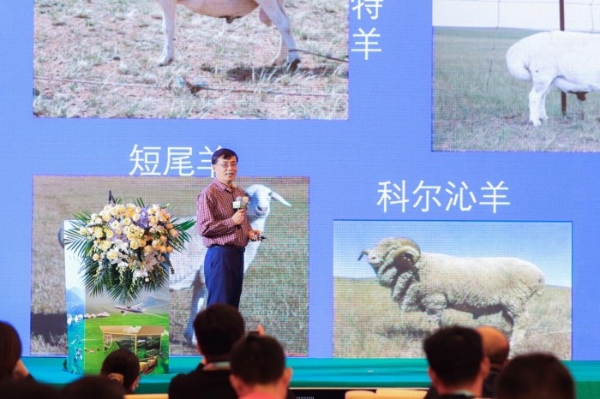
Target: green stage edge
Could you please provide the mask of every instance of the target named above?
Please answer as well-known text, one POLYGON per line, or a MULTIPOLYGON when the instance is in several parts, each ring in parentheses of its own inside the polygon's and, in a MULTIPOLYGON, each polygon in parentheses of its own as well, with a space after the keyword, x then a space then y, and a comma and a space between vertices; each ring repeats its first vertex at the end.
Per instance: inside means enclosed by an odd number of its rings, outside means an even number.
MULTIPOLYGON (((426 370, 427 364, 425 359, 374 359, 288 358, 287 363, 293 370, 291 388, 302 389, 314 388, 319 389, 360 389, 386 387, 428 387, 429 381, 426 370)), ((39 381, 59 388, 80 377, 63 370, 64 357, 35 357, 23 357, 25 364, 34 378, 39 381)), ((578 399, 596 399, 600 397, 600 361, 564 361, 565 365, 569 368, 575 379, 578 399)), ((162 375, 144 375, 138 388, 135 393, 166 393, 171 380, 177 373, 186 373, 194 369, 202 359, 197 356, 177 356, 170 358, 170 373, 162 375)))

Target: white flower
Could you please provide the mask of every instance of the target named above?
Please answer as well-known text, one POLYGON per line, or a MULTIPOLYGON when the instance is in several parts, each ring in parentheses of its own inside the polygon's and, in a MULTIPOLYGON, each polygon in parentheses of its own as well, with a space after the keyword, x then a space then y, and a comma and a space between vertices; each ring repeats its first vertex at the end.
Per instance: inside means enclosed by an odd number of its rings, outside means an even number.
POLYGON ((138 269, 134 271, 133 276, 133 277, 137 279, 146 277, 148 274, 147 270, 143 269, 142 270, 138 269))

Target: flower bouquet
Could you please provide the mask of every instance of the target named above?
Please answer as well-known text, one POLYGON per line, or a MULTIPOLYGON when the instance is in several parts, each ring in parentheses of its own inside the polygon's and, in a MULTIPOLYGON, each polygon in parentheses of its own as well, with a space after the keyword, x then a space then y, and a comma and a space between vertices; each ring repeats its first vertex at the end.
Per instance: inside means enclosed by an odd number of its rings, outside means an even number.
POLYGON ((82 212, 74 215, 74 220, 71 228, 65 231, 65 246, 72 250, 82 259, 83 281, 87 292, 94 296, 101 294, 106 290, 113 300, 119 300, 124 303, 134 301, 143 289, 151 292, 169 283, 169 274, 174 272, 169 257, 170 252, 183 250, 190 237, 187 231, 195 224, 194 220, 180 220, 172 217, 167 207, 156 204, 146 207, 141 199, 136 199, 134 203, 122 204, 120 200, 114 200, 111 194, 110 203, 97 213, 82 212))

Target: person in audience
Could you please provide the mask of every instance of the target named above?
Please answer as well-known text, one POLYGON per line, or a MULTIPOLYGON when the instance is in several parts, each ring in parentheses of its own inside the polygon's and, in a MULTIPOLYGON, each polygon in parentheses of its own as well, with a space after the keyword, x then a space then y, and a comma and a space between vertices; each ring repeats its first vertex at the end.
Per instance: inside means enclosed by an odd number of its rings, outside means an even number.
POLYGON ((47 384, 40 383, 34 380, 26 379, 17 379, 11 378, 0 381, 0 397, 3 399, 63 399, 62 391, 47 384))
POLYGON ((441 328, 425 339, 423 343, 423 347, 428 363, 428 373, 434 387, 442 399, 455 399, 481 397, 483 382, 490 370, 490 361, 484 354, 481 334, 473 329, 459 326, 441 328))
POLYGON ((496 387, 498 378, 503 368, 507 365, 510 348, 509 340, 504 333, 498 329, 490 326, 481 326, 475 329, 480 334, 482 338, 484 354, 490 361, 490 370, 484 381, 482 389, 482 396, 488 398, 496 397, 496 387))
MULTIPOLYGON (((483 383, 482 392, 482 397, 489 398, 495 397, 495 388, 498 377, 503 367, 507 364, 510 347, 508 339, 499 329, 489 326, 480 326, 475 329, 481 335, 484 354, 490 361, 490 370, 483 383)), ((424 399, 438 399, 440 396, 435 387, 430 386, 424 399)))
POLYGON ((124 399, 127 392, 123 386, 116 381, 112 380, 105 376, 101 375, 87 375, 76 380, 64 386, 62 391, 64 399, 124 399))
POLYGON ((12 325, 4 321, 0 321, 0 380, 11 379, 33 379, 22 361, 21 357, 22 353, 22 344, 17 331, 12 325))
POLYGON ((203 362, 194 370, 187 374, 180 374, 174 377, 169 385, 168 392, 170 399, 190 399, 194 398, 217 399, 233 399, 238 398, 229 381, 230 369, 229 359, 231 350, 235 342, 245 335, 245 322, 239 311, 233 306, 221 303, 216 303, 199 312, 194 321, 194 328, 197 341, 197 351, 204 356, 203 362))
POLYGON ((132 394, 139 384, 140 378, 140 366, 138 357, 134 353, 127 349, 121 348, 110 353, 103 362, 101 369, 100 374, 118 382, 124 387, 128 394, 132 394))
POLYGON ((571 374, 564 364, 553 354, 545 353, 530 353, 514 357, 505 367, 498 378, 496 399, 576 399, 575 383, 571 374))
MULTIPOLYGON (((186 374, 179 374, 172 379, 168 389, 169 399, 192 399, 196 398, 209 399, 237 399, 238 397, 229 380, 230 370, 230 356, 233 344, 245 336, 246 332, 245 322, 240 312, 234 306, 222 303, 216 303, 199 312, 194 321, 194 328, 197 341, 197 351, 204 356, 202 361, 196 369, 186 374)), ((296 398, 289 389, 286 398, 291 399, 296 398)), ((264 334, 262 327, 258 326, 258 334, 264 334)))
POLYGON ((285 356, 283 348, 275 338, 265 335, 259 335, 249 334, 234 345, 231 354, 231 370, 230 381, 240 399, 285 399, 292 376, 292 369, 285 366, 285 356))

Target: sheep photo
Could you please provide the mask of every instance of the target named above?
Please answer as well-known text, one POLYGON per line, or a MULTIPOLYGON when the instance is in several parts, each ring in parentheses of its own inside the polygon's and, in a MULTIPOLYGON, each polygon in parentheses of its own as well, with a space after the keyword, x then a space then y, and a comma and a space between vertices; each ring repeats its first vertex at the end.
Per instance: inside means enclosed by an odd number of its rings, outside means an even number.
POLYGON ((422 339, 440 326, 458 324, 472 327, 490 325, 501 329, 510 340, 512 355, 533 350, 549 351, 564 359, 571 359, 571 335, 572 323, 571 308, 572 232, 570 223, 504 222, 406 222, 384 221, 335 221, 334 226, 334 357, 422 357, 422 339), (353 235, 360 230, 360 236, 353 235))
POLYGON ((184 2, 189 8, 173 0, 107 0, 97 1, 67 0, 34 0, 33 113, 36 117, 224 119, 313 119, 344 120, 348 119, 348 2, 309 0, 287 0, 279 7, 279 0, 245 0, 209 2, 184 2))
MULTIPOLYGON (((194 217, 195 203, 198 192, 211 181, 211 177, 108 177, 86 176, 75 177, 57 176, 34 176, 33 186, 32 289, 31 326, 31 353, 37 355, 66 354, 65 253, 56 235, 64 220, 72 219, 75 212, 100 210, 107 203, 109 190, 125 202, 141 198, 148 204, 153 203, 169 204, 174 217, 194 217)), ((253 178, 239 177, 235 182, 245 189, 250 197, 248 212, 251 223, 263 230, 267 240, 249 246, 245 255, 247 266, 240 308, 250 330, 261 324, 266 331, 283 342, 289 355, 307 355, 308 346, 308 178, 253 178)), ((202 266, 204 250, 196 231, 191 230, 192 239, 184 252, 174 254, 172 260, 175 271, 170 284, 170 354, 175 355, 197 355, 192 336, 186 330, 190 320, 203 307, 197 296, 202 296, 203 280, 202 266)))
POLYGON ((600 88, 600 34, 594 30, 593 20, 600 17, 600 6, 596 5, 584 9, 571 2, 565 2, 566 32, 559 32, 559 2, 509 2, 487 3, 476 0, 460 2, 461 15, 447 10, 455 1, 433 0, 433 96, 432 151, 600 152, 600 92, 596 91, 600 88), (561 92, 566 92, 566 111, 563 116, 561 101, 561 92))

